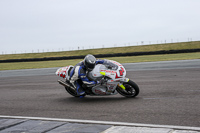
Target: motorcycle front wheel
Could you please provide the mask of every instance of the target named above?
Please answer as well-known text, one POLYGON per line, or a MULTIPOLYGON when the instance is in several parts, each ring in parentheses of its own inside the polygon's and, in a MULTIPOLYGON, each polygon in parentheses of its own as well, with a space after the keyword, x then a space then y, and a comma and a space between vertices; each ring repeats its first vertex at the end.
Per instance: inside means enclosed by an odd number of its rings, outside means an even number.
POLYGON ((127 82, 123 83, 123 84, 125 88, 125 90, 118 86, 117 87, 116 89, 118 93, 126 97, 133 98, 131 97, 136 97, 139 93, 139 89, 138 85, 134 82, 130 80, 127 82))

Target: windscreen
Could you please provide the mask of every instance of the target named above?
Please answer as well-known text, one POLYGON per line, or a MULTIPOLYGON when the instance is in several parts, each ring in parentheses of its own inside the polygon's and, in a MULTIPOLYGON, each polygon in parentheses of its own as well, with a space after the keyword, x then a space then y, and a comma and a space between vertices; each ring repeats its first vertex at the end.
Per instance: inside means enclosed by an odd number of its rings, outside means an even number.
POLYGON ((111 60, 104 60, 104 61, 103 65, 107 67, 109 69, 113 70, 117 70, 118 68, 118 66, 110 61, 111 60))

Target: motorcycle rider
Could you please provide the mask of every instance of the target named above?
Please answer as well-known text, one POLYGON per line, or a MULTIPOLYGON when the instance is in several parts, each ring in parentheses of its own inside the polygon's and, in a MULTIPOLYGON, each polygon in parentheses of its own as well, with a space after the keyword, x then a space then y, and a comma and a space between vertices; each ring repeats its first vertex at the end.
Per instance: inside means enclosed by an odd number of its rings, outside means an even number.
POLYGON ((71 70, 70 75, 70 82, 76 89, 78 95, 84 95, 85 93, 84 88, 83 90, 82 84, 86 85, 87 87, 91 87, 101 82, 102 81, 90 81, 87 76, 87 74, 88 72, 93 70, 96 64, 103 64, 104 62, 104 60, 99 60, 101 59, 96 60, 96 59, 93 55, 89 54, 85 56, 84 60, 75 65, 73 69, 71 70))

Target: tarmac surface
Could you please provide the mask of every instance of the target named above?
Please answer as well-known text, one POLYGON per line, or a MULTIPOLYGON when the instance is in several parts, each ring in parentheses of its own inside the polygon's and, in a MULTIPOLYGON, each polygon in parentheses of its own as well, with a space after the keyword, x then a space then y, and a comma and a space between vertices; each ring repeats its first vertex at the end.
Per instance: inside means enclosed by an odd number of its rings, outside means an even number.
MULTIPOLYGON (((130 131, 135 132, 165 132, 175 133, 184 132, 199 132, 198 127, 200 127, 200 60, 188 60, 184 61, 170 61, 158 62, 136 63, 123 64, 127 71, 127 76, 138 84, 140 88, 140 94, 135 98, 125 98, 119 94, 111 96, 87 96, 83 98, 75 98, 71 96, 65 91, 63 86, 59 85, 56 81, 60 78, 55 75, 54 74, 57 68, 43 69, 18 70, 0 71, 0 115, 5 116, 36 117, 49 118, 89 120, 100 121, 104 121, 132 123, 138 123, 134 125, 115 125, 115 123, 105 124, 93 122, 88 124, 95 124, 95 126, 90 126, 103 130, 98 130, 98 132, 126 132, 130 131), (195 127, 193 128, 185 129, 181 127, 195 127), (149 123, 158 126, 148 126, 149 123), (179 128, 173 128, 173 126, 182 126, 179 128), (159 125, 172 125, 170 126, 159 126, 159 125)), ((0 132, 10 131, 19 126, 24 129, 23 124, 34 125, 35 122, 37 129, 41 123, 55 122, 54 121, 38 120, 26 118, 0 117, 0 127, 0 132), (8 128, 1 127, 6 123, 23 120, 13 126, 7 126, 8 128)), ((82 129, 83 124, 87 127, 88 123, 75 123, 69 121, 65 122, 51 129, 57 129, 57 127, 64 128, 70 126, 67 124, 76 124, 80 125, 80 129, 82 129)), ((69 132, 79 132, 77 127, 77 131, 75 130, 69 132)), ((92 128, 90 131, 94 131, 92 128)))

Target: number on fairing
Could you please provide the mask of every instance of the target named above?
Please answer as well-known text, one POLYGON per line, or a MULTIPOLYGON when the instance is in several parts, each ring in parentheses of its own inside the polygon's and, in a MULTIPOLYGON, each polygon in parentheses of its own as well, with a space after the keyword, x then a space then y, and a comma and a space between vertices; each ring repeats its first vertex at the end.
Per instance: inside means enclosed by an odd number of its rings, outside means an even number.
POLYGON ((120 75, 121 76, 123 76, 124 70, 122 66, 120 70, 119 69, 120 75))

